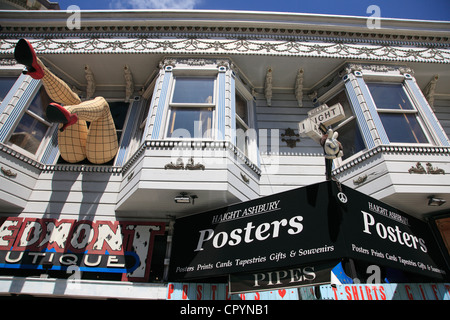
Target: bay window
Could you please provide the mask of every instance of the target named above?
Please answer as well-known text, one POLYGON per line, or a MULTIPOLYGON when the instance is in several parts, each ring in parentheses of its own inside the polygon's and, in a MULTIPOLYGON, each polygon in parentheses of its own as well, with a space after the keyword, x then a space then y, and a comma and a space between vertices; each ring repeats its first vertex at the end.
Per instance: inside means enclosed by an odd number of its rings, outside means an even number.
POLYGON ((165 63, 155 84, 154 93, 149 113, 149 132, 146 136, 153 140, 165 139, 174 141, 182 139, 187 140, 199 140, 229 142, 237 149, 240 157, 247 157, 249 161, 258 162, 258 152, 254 98, 247 83, 242 81, 239 76, 232 69, 229 60, 201 59, 165 59, 165 63))

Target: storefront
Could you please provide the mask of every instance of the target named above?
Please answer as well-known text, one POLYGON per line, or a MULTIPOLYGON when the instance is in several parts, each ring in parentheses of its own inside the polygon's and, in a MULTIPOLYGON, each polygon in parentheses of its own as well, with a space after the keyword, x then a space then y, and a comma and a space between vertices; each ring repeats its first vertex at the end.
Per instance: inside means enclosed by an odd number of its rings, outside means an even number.
POLYGON ((448 299, 448 268, 437 242, 428 224, 374 199, 333 181, 327 181, 321 183, 208 212, 176 219, 169 278, 173 283, 169 284, 168 299, 203 299, 203 294, 212 299, 220 295, 232 300, 232 294, 240 294, 243 299, 262 297, 281 299, 288 293, 287 299, 309 299, 308 288, 312 288, 316 299, 346 299, 343 295, 355 292, 355 296, 350 295, 347 299, 375 300, 398 299, 406 294, 409 299, 419 298, 415 293, 419 287, 423 299, 448 299), (222 285, 199 284, 203 280, 222 277, 222 285), (409 284, 394 284, 399 287, 392 292, 392 283, 401 282, 409 284), (432 290, 436 294, 431 297, 422 292, 432 290), (426 283, 443 282, 439 285, 426 283), (411 285, 417 281, 421 286, 411 285))

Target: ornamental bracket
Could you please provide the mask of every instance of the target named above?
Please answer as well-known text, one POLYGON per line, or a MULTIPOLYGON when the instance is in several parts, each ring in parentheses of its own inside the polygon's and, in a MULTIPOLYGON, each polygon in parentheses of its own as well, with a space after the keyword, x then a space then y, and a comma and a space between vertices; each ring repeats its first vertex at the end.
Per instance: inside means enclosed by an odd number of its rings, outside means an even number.
POLYGON ((129 102, 132 95, 134 91, 134 85, 133 76, 130 69, 128 65, 125 65, 124 68, 125 88, 125 102, 129 102))
POLYGON ((304 70, 300 68, 298 71, 296 79, 295 88, 295 94, 298 104, 299 108, 303 106, 303 80, 304 70))
POLYGON ((265 86, 264 91, 267 104, 270 108, 271 104, 272 94, 272 69, 273 68, 269 67, 267 69, 265 81, 265 86))

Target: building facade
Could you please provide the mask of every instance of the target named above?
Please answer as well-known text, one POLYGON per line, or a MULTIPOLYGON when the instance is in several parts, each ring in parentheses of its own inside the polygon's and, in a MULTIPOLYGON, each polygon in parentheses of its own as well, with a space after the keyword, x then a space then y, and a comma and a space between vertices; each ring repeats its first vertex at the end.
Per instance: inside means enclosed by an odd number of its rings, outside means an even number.
MULTIPOLYGON (((0 203, 1 293, 73 297, 166 299, 179 284, 170 282, 169 271, 174 224, 180 218, 308 186, 325 181, 325 162, 317 126, 326 121, 338 134, 345 155, 333 161, 332 175, 339 183, 396 208, 430 225, 448 269, 450 244, 450 186, 447 175, 450 171, 450 86, 449 22, 380 19, 377 28, 369 24, 369 18, 285 13, 206 11, 55 11, 1 11, 0 62, 1 99, 0 110, 0 203), (28 39, 45 65, 84 100, 102 96, 107 100, 115 123, 119 144, 117 156, 107 164, 97 165, 88 162, 69 163, 60 157, 57 126, 46 119, 45 109, 51 101, 40 81, 22 73, 24 66, 17 63, 13 55, 16 42, 22 38, 28 39), (331 106, 341 105, 344 115, 336 118, 331 106)), ((431 279, 413 278, 408 281, 432 283, 431 279)))

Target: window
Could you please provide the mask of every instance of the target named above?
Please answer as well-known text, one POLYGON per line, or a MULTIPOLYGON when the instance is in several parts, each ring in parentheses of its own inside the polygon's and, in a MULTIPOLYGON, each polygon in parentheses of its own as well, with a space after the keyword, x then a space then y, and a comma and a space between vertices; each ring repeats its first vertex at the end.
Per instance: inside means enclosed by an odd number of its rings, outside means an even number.
POLYGON ((390 142, 399 143, 430 143, 423 128, 417 109, 415 108, 402 84, 398 83, 367 83, 371 95, 375 104, 382 123, 390 142))
MULTIPOLYGON (((129 107, 129 103, 124 102, 120 101, 108 101, 109 108, 114 122, 116 131, 118 143, 120 144, 123 131, 126 125, 125 121, 128 113, 129 107)), ((60 156, 57 162, 59 164, 67 164, 67 162, 60 156)), ((101 165, 105 165, 103 166, 113 165, 115 161, 115 157, 112 160, 101 165)), ((93 164, 86 159, 84 160, 77 163, 79 164, 93 164)), ((87 125, 89 128, 90 123, 87 121, 87 125)))
POLYGON ((128 112, 129 107, 129 103, 123 102, 108 102, 111 114, 113 118, 116 130, 118 142, 120 143, 123 131, 125 126, 125 122, 128 112))
POLYGON ((48 96, 43 87, 42 86, 23 115, 17 126, 9 139, 9 142, 16 145, 32 154, 36 154, 41 143, 50 128, 53 125, 47 121, 45 114, 46 109, 48 105, 52 101, 48 96))
POLYGON ((170 105, 166 136, 170 138, 197 138, 212 139, 212 134, 215 103, 214 93, 215 83, 215 78, 209 77, 176 77, 174 83, 174 87, 170 105))
POLYGON ((0 77, 0 103, 2 102, 16 81, 18 77, 0 77))
POLYGON ((248 157, 248 150, 249 138, 247 134, 247 130, 249 129, 249 124, 247 102, 237 91, 235 96, 236 110, 236 146, 248 157))
POLYGON ((362 150, 366 148, 355 116, 350 105, 347 95, 344 89, 337 94, 325 103, 330 107, 338 103, 342 104, 346 118, 342 120, 338 123, 333 126, 339 135, 338 140, 342 143, 344 156, 343 154, 342 161, 352 156, 362 150))

